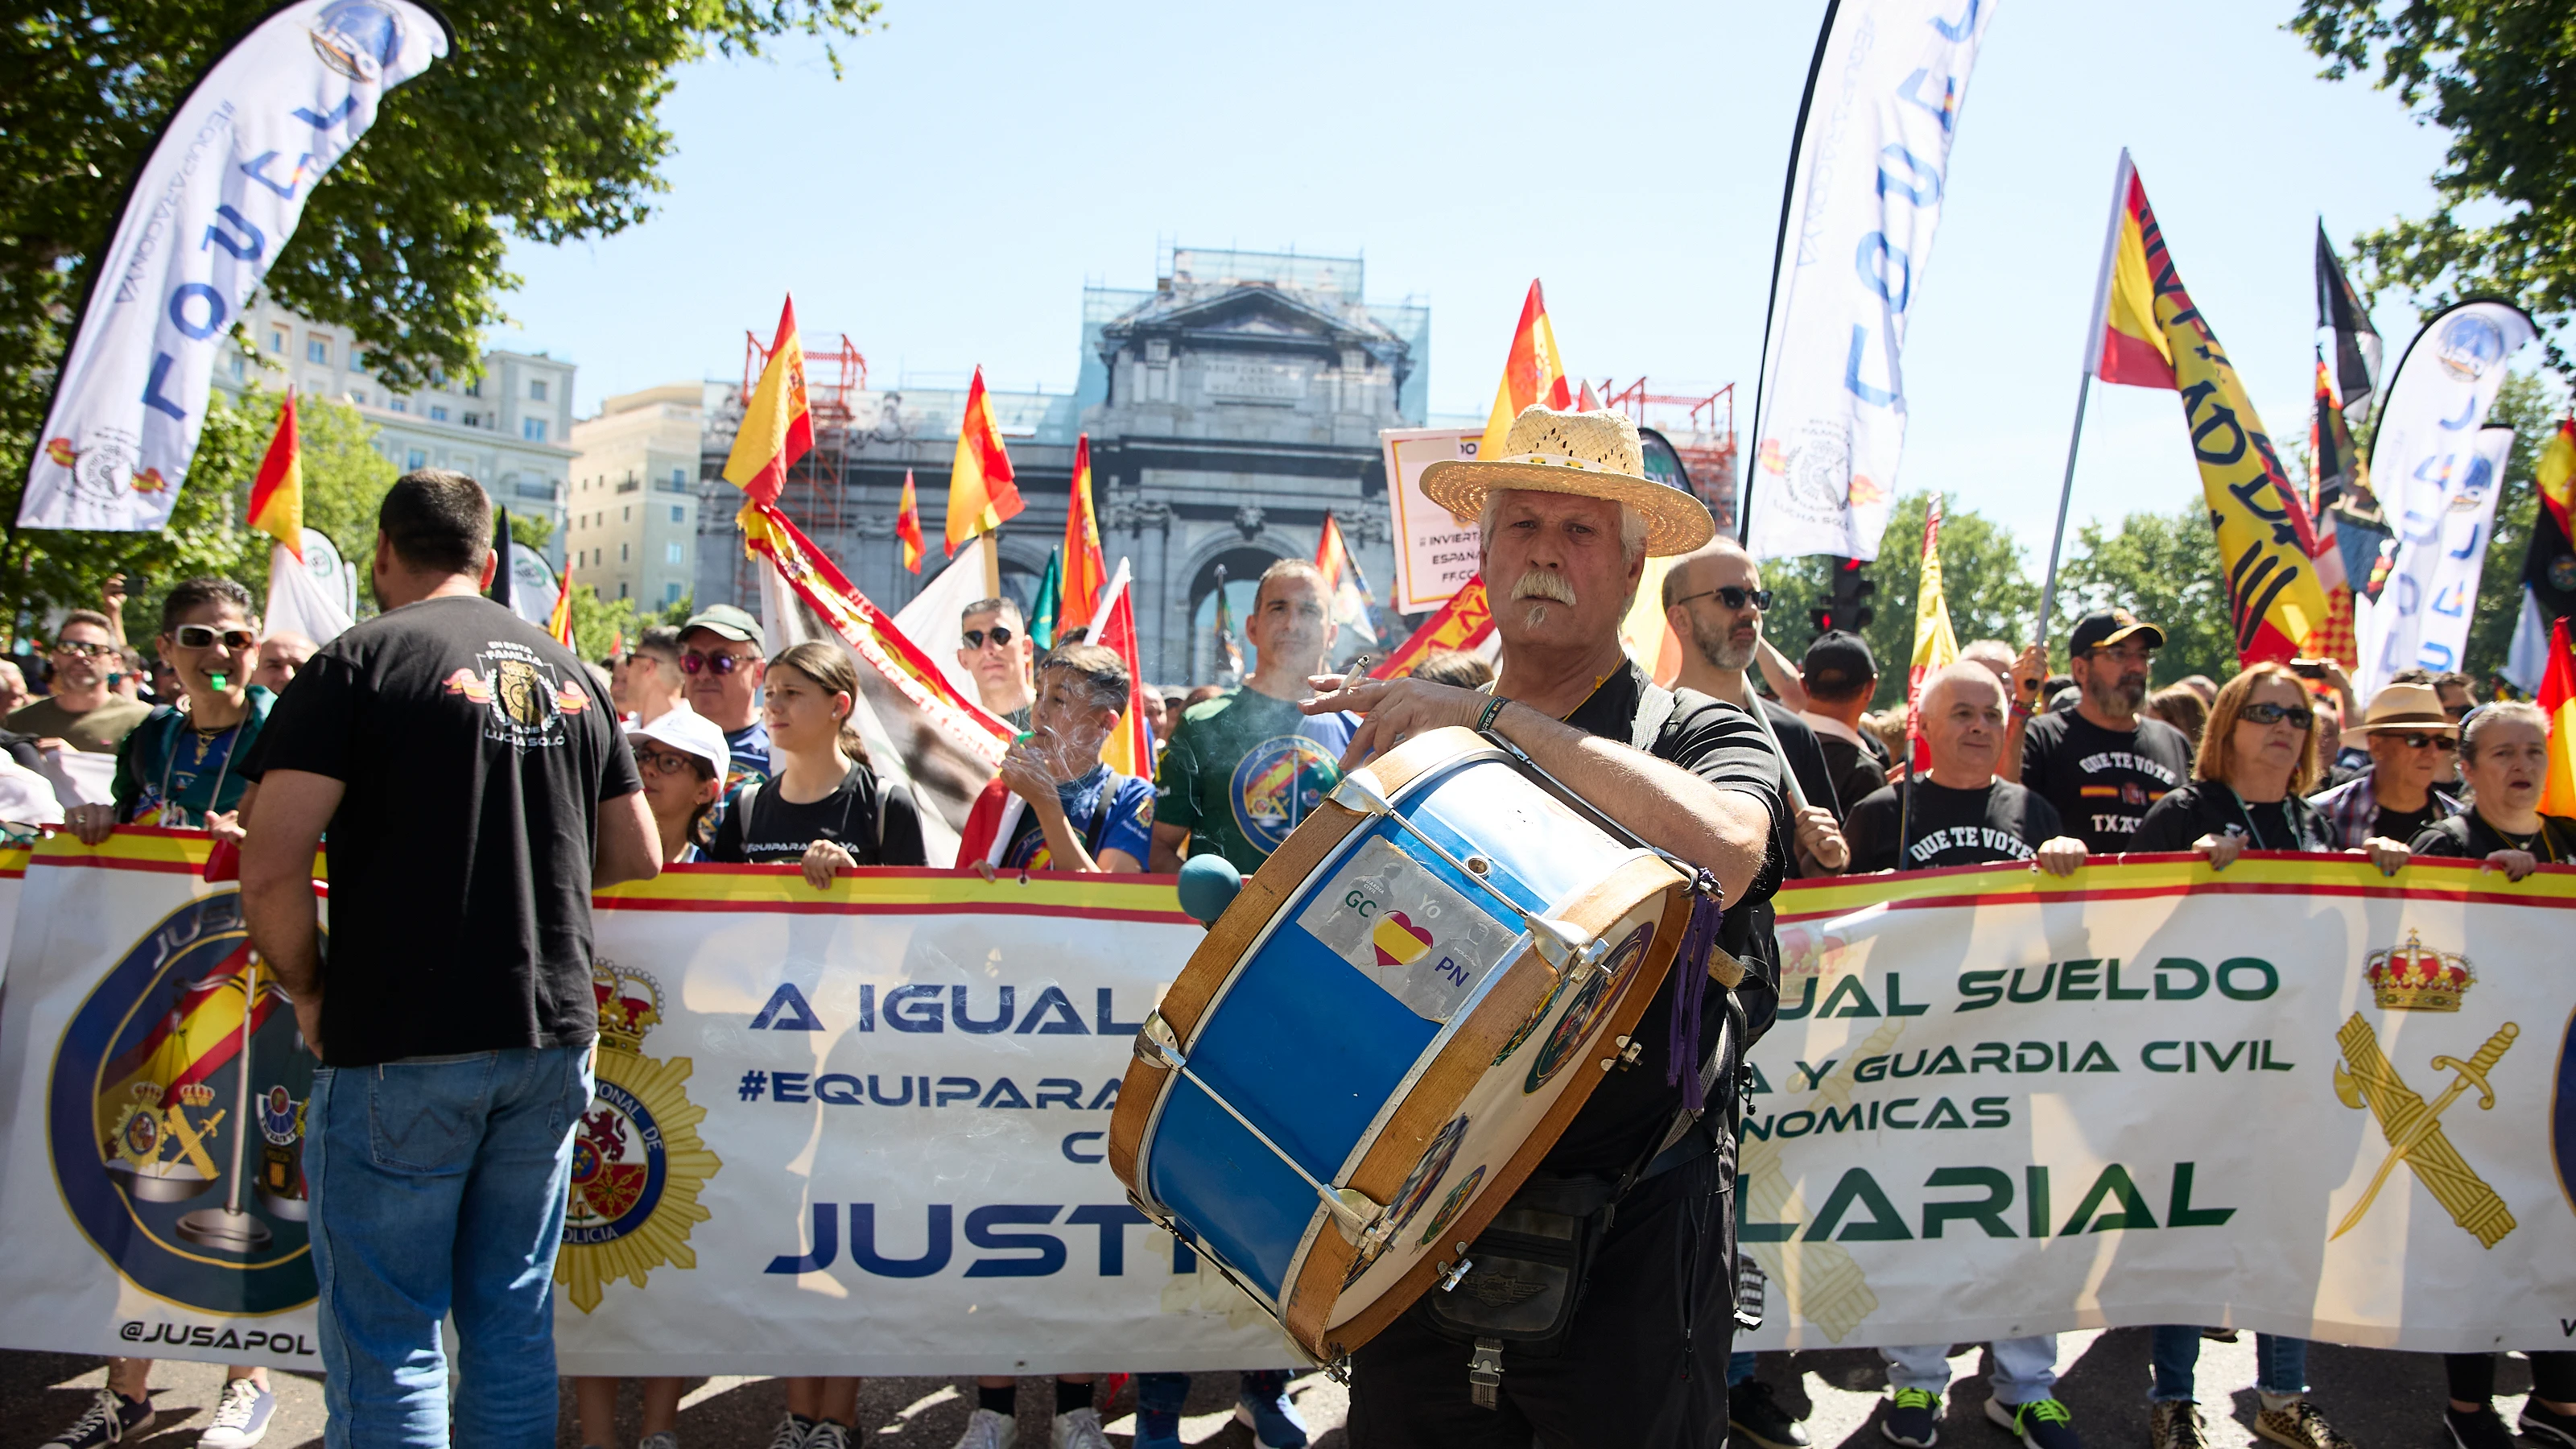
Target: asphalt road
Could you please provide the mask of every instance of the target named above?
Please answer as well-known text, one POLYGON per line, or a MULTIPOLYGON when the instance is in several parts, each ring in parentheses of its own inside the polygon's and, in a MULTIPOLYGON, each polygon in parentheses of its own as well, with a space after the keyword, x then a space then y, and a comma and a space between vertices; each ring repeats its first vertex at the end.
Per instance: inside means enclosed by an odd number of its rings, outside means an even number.
MULTIPOLYGON (((2439 1423, 2444 1393, 2441 1365, 2435 1357, 2317 1345, 2310 1354, 2314 1399, 2358 1449, 2441 1449, 2449 1443, 2439 1423)), ((1885 1449, 1874 1423, 1884 1402, 1885 1374, 1875 1351, 1849 1350, 1765 1356, 1760 1372, 1787 1406, 1805 1413, 1818 1449, 1885 1449)), ((2134 1329, 2065 1335, 2060 1343, 2060 1393, 2090 1445, 2145 1449, 2147 1333, 2134 1329)), ((104 1360, 80 1356, 0 1351, 0 1449, 36 1449, 104 1383, 104 1360)), ((876 1449, 949 1449, 975 1401, 972 1380, 872 1379, 863 1386, 857 1443, 876 1449)), ((679 1420, 683 1449, 764 1449, 783 1410, 783 1392, 774 1380, 721 1377, 690 1381, 679 1420)), ((2198 1370, 2202 1402, 2211 1422, 2213 1449, 2248 1449, 2254 1445, 2253 1334, 2234 1344, 2206 1342, 2198 1370)), ((166 1362, 153 1375, 158 1422, 127 1449, 190 1449, 212 1412, 222 1376, 217 1366, 166 1362)), ((1964 1346, 1941 1440, 1960 1449, 2011 1449, 2012 1440, 1983 1417, 1982 1350, 1964 1346)), ((1210 1373, 1196 1382, 1181 1436, 1189 1444, 1251 1449, 1251 1435, 1231 1421, 1233 1376, 1210 1373)), ((318 1379, 280 1374, 281 1407, 262 1449, 299 1449, 321 1443, 322 1397, 318 1379)), ((1315 1434, 1316 1449, 1341 1449, 1348 1398, 1342 1389, 1316 1373, 1296 1380, 1290 1389, 1315 1434)), ((1053 1396, 1048 1380, 1020 1381, 1022 1443, 1042 1449, 1053 1396)), ((2500 1372, 2499 1407, 2511 1421, 2529 1385, 2528 1368, 2514 1358, 2500 1372)), ((1132 1430, 1132 1389, 1108 1405, 1112 1441, 1125 1444, 1132 1430)), ((633 1449, 637 1406, 631 1385, 623 1393, 615 1449, 633 1449)), ((567 1386, 558 1440, 564 1449, 581 1449, 567 1386)))

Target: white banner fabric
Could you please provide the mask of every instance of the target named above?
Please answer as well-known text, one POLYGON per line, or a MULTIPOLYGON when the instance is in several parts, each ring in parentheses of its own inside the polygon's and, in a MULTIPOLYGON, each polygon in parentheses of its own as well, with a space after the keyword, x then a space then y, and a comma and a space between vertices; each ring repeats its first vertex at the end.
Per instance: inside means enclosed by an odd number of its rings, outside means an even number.
POLYGON ((1434 461, 1474 459, 1482 443, 1483 428, 1381 429, 1389 488, 1395 566, 1388 608, 1396 614, 1417 614, 1442 608, 1479 570, 1480 537, 1476 521, 1461 519, 1428 498, 1419 485, 1423 472, 1434 461))
MULTIPOLYGON (((2430 320, 2410 343, 2387 387, 2369 461, 2369 475, 2400 543, 2399 555, 2358 643, 2360 668, 2353 678, 2356 693, 2365 704, 2395 671, 2417 665, 2420 655, 2449 656, 2445 663, 2420 658, 2424 668, 2456 669, 2460 644, 2419 650, 2419 642, 2439 638, 2424 618, 2437 600, 2432 578, 2446 543, 2446 525, 2465 501, 2480 449, 2479 436, 2514 355, 2537 335, 2530 318, 2519 308, 2501 301, 2471 301, 2454 306, 2430 320)), ((2461 602, 2461 640, 2475 588, 2461 602)), ((2500 486, 2503 468, 2496 464, 2491 479, 2500 486)))
POLYGON ((957 658, 962 645, 962 617, 965 607, 988 598, 986 552, 998 546, 989 533, 974 536, 955 557, 892 617, 896 628, 916 642, 947 678, 952 688, 964 699, 981 701, 980 689, 971 671, 957 658))
POLYGON ((1893 502, 1907 415, 1900 360, 1911 296, 1922 284, 1949 179, 1949 158, 1977 51, 1995 9, 1993 0, 1842 0, 1830 8, 1795 153, 1770 319, 1750 501, 1748 545, 1760 559, 1820 553, 1873 560, 1893 502))
POLYGON ((355 624, 346 587, 348 575, 334 545, 317 530, 303 529, 304 558, 300 562, 281 542, 272 544, 270 584, 262 624, 269 634, 288 632, 300 634, 321 646, 355 624))
POLYGON ((2419 666, 2439 672, 2460 670, 2477 601, 2484 558, 2494 533, 2494 518, 2516 434, 2509 426, 2480 428, 2463 465, 2444 471, 2439 515, 2420 529, 2405 532, 2384 589, 2365 614, 2356 609, 2361 658, 2381 683, 2399 669, 2419 666))
POLYGON ((1760 1072, 1739 1155, 1742 1246, 1771 1276, 1768 1322, 1739 1348, 1886 1346, 2149 1324, 2219 1325, 2370 1347, 2442 1351, 2565 1347, 2576 1284, 2576 1064, 2567 1054, 2576 989, 2562 946, 2576 902, 2576 868, 2551 868, 2517 885, 2467 863, 2416 861, 2392 882, 2357 860, 2250 853, 2219 876, 2192 857, 2137 857, 2060 881, 2020 867, 1985 867, 1794 886, 1779 898, 1786 1006, 1752 1057, 1760 1072))
MULTIPOLYGON (((2565 1057, 2576 988, 2558 947, 2576 899, 2576 869, 2549 869, 2519 885, 2460 864, 2415 863, 2391 883, 2357 862, 2248 855, 2222 876, 2175 856, 2088 868, 2066 882, 2004 867, 1798 884, 1779 900, 1789 986, 1783 1019, 1756 1049, 1739 1200, 1746 1250, 1770 1272, 1769 1321, 1748 1347, 1852 1347, 2178 1321, 2422 1351, 2560 1346, 2576 1279, 2576 1092, 2565 1057)), ((556 1319, 564 1373, 1036 1373, 1287 1366, 1294 1350, 1204 1262, 1142 1223, 1100 1157, 1133 1031, 1199 939, 1162 880, 873 871, 816 894, 789 868, 693 866, 600 898, 601 1088, 579 1129, 556 1319)), ((312 1067, 274 990, 255 980, 247 1138, 237 1158, 244 952, 234 889, 201 883, 202 836, 125 830, 95 851, 58 836, 33 853, 0 1022, 9 1150, 0 1160, 0 1346, 316 1367, 299 1145, 312 1067), (224 1213, 259 1225, 255 1248, 218 1246, 224 1213)))
POLYGON ((22 527, 149 531, 166 524, 200 434, 213 366, 228 330, 291 236, 313 187, 373 124, 383 92, 423 72, 449 49, 443 20, 408 0, 303 0, 274 11, 211 66, 172 116, 135 183, 108 249, 98 257, 79 329, 65 360, 17 520, 22 527))

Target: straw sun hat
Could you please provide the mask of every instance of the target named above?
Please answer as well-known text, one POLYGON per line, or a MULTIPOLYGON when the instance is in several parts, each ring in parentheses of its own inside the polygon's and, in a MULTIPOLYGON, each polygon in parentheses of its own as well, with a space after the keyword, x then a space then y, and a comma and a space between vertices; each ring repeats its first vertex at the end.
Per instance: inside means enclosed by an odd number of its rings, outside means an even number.
POLYGON ((1511 425, 1501 458, 1434 462, 1425 469, 1420 483, 1426 496, 1462 519, 1479 517, 1487 494, 1498 489, 1526 489, 1605 499, 1634 508, 1647 524, 1648 556, 1686 555, 1708 543, 1716 530, 1706 505, 1682 490, 1647 476, 1638 428, 1626 415, 1608 411, 1557 411, 1539 403, 1523 409, 1511 425))

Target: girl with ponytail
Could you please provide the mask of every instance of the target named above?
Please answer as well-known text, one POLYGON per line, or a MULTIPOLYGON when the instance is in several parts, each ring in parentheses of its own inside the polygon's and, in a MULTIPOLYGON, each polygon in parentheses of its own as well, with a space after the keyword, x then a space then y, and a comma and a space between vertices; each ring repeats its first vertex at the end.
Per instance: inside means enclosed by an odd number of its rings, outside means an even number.
POLYGON ((920 866, 926 862, 918 815, 908 790, 882 786, 871 769, 865 745, 851 723, 860 688, 855 668, 840 646, 809 641, 782 650, 767 663, 763 712, 772 747, 772 779, 737 790, 707 854, 712 861, 740 863, 798 863, 815 889, 827 889, 836 871, 862 865, 920 866))

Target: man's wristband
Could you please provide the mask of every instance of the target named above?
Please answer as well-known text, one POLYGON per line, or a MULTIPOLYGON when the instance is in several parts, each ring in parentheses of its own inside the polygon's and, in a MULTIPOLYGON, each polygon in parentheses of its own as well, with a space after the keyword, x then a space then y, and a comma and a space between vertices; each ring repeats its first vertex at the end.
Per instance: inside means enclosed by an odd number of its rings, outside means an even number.
POLYGON ((1509 701, 1498 695, 1488 700, 1478 717, 1475 728, 1479 733, 1489 731, 1502 710, 1509 701))

